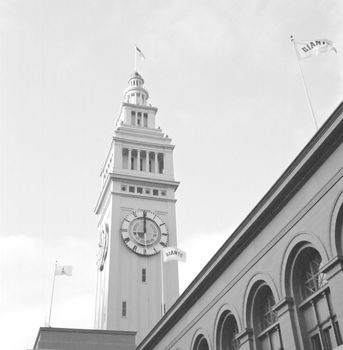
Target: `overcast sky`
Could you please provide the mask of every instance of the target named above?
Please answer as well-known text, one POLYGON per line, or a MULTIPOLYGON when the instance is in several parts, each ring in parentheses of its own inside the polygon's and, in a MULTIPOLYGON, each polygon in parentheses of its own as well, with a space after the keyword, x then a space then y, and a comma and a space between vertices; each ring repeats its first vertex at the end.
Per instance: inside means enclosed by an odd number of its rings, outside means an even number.
POLYGON ((56 280, 55 296, 51 324, 57 327, 93 328, 97 242, 96 219, 94 209, 100 190, 100 170, 108 150, 128 77, 133 71, 133 48, 136 43, 146 56, 146 61, 139 63, 138 69, 145 79, 151 97, 149 102, 158 107, 158 125, 173 139, 175 176, 181 184, 177 192, 177 223, 179 247, 187 252, 188 262, 179 266, 180 276, 180 292, 184 289, 277 179, 313 135, 315 131, 307 105, 294 51, 289 39, 292 33, 297 40, 329 38, 333 41, 338 53, 331 52, 301 62, 319 126, 323 123, 343 99, 343 2, 339 0, 269 0, 177 1, 83 0, 0 0, 0 299, 1 348, 9 350, 32 348, 39 327, 44 325, 44 317, 48 315, 54 262, 73 265, 74 274, 72 278, 60 277, 56 280))

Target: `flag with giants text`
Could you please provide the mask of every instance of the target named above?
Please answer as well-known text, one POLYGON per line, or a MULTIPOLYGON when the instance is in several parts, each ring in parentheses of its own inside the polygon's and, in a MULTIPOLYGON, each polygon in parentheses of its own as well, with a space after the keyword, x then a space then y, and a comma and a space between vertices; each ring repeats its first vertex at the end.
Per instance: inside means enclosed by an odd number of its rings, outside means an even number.
POLYGON ((70 265, 63 265, 65 266, 56 265, 55 271, 55 275, 57 276, 61 275, 62 276, 72 276, 72 266, 70 265))
POLYGON ((162 249, 162 254, 163 262, 167 262, 177 260, 177 261, 186 262, 186 253, 180 249, 175 247, 167 247, 162 249))
POLYGON ((141 60, 144 60, 145 58, 145 57, 142 51, 136 46, 136 51, 138 54, 141 60))
POLYGON ((332 41, 331 41, 327 39, 319 39, 315 40, 299 41, 294 41, 295 48, 299 58, 302 59, 308 58, 314 56, 318 56, 319 54, 326 53, 332 51, 337 52, 336 48, 333 45, 332 41))

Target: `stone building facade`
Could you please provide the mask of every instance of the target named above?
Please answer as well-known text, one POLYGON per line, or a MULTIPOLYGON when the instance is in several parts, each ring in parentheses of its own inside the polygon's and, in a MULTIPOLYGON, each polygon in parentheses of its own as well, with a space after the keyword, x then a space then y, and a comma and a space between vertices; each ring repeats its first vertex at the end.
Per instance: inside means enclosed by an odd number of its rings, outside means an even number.
POLYGON ((343 318, 343 108, 342 102, 272 187, 208 263, 171 308, 138 346, 136 350, 220 350, 239 349, 243 350, 308 349, 319 350, 342 349, 343 318))

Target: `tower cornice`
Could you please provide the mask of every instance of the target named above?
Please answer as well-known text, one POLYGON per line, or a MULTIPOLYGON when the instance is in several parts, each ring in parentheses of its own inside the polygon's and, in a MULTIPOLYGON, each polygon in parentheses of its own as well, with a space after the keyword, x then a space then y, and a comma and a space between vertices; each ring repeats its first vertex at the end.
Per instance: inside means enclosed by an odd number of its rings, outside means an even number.
POLYGON ((150 105, 139 105, 126 102, 123 102, 122 105, 122 107, 130 107, 138 109, 149 110, 156 112, 158 111, 158 108, 154 106, 150 105))
POLYGON ((148 177, 143 175, 133 174, 128 174, 128 172, 122 171, 115 171, 117 172, 110 173, 106 180, 106 182, 103 187, 94 210, 96 214, 99 214, 103 203, 109 191, 110 191, 111 183, 115 181, 120 181, 129 182, 135 184, 141 184, 143 183, 147 185, 154 185, 173 188, 175 192, 180 184, 180 182, 173 179, 168 179, 160 177, 160 178, 156 176, 152 177, 148 177))
POLYGON ((132 145, 143 146, 149 148, 169 149, 172 150, 174 149, 175 145, 170 144, 166 143, 160 143, 142 140, 134 140, 130 139, 130 140, 123 138, 119 137, 115 137, 113 138, 114 142, 123 144, 128 145, 132 145))

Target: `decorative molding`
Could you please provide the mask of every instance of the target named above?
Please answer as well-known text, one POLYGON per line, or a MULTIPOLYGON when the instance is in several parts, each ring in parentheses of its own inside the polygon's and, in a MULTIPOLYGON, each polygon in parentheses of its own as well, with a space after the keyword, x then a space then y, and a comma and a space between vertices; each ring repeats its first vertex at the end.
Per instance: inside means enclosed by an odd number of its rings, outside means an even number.
POLYGON ((176 190, 181 182, 177 181, 170 178, 168 179, 165 175, 159 174, 157 178, 155 173, 149 173, 141 171, 136 171, 138 174, 133 174, 128 172, 134 172, 135 170, 130 170, 125 173, 121 171, 117 172, 113 172, 109 174, 109 180, 119 180, 128 183, 138 184, 143 183, 157 185, 157 187, 161 186, 166 187, 171 187, 176 190), (143 176, 146 174, 151 174, 155 177, 143 176))
POLYGON ((318 252, 322 258, 323 262, 327 262, 330 259, 323 243, 319 237, 312 233, 300 232, 295 235, 292 238, 288 243, 284 250, 282 260, 280 277, 280 281, 281 291, 283 296, 290 296, 290 280, 288 279, 293 273, 292 269, 294 268, 294 260, 304 248, 311 247, 318 251, 318 252), (288 264, 291 263, 291 266, 288 264))
POLYGON ((338 227, 336 226, 338 225, 342 225, 343 218, 342 210, 343 212, 343 191, 341 191, 338 195, 336 199, 335 204, 332 209, 331 211, 329 227, 330 236, 329 234, 330 242, 330 246, 332 253, 333 257, 334 256, 342 254, 342 246, 337 246, 337 245, 342 243, 343 238, 342 238, 337 241, 337 230, 340 230, 342 226, 338 227))
POLYGON ((337 256, 331 260, 326 264, 322 267, 321 271, 325 273, 326 273, 328 281, 329 280, 339 273, 342 273, 343 271, 343 257, 341 256, 337 256))
POLYGON ((251 328, 246 328, 241 331, 241 332, 237 334, 236 338, 239 339, 241 347, 244 343, 248 342, 251 342, 253 339, 253 329, 251 328))
MULTIPOLYGON (((162 142, 164 143, 154 143, 150 141, 136 140, 114 137, 115 141, 115 144, 118 145, 122 146, 122 148, 131 148, 137 146, 138 148, 141 147, 143 148, 142 151, 156 152, 156 150, 165 151, 163 150, 172 151, 175 147, 176 146, 169 143, 162 142)), ((171 139, 165 138, 158 138, 161 139, 165 141, 167 140, 171 141, 171 139)))
MULTIPOLYGON (((109 191, 110 184, 115 181, 122 181, 128 184, 130 183, 134 184, 138 184, 145 183, 151 186, 151 184, 156 185, 157 188, 164 187, 170 187, 174 189, 175 192, 178 187, 180 182, 174 180, 170 180, 161 178, 152 178, 123 173, 110 173, 106 180, 105 184, 103 186, 99 197, 94 210, 96 214, 99 214, 104 201, 104 198, 109 191)), ((122 194, 122 192, 119 193, 122 194)))
POLYGON ((243 321, 243 326, 251 326, 248 324, 247 313, 251 314, 251 309, 253 305, 251 298, 255 298, 258 292, 261 287, 266 286, 270 289, 276 301, 280 300, 280 296, 276 287, 275 282, 272 277, 268 273, 256 272, 249 280, 244 291, 243 302, 243 313, 242 317, 243 321))
MULTIPOLYGON (((152 110, 156 112, 158 111, 158 108, 154 106, 145 105, 141 105, 133 104, 127 102, 123 102, 122 104, 123 108, 124 106, 126 107, 133 108, 137 110, 137 109, 148 110, 152 110)), ((139 87, 135 87, 136 89, 139 87)))
POLYGON ((289 297, 285 297, 276 304, 273 306, 273 310, 277 311, 278 315, 278 317, 280 317, 286 313, 292 311, 294 311, 294 302, 293 298, 289 297))
POLYGON ((113 191, 111 192, 112 196, 114 194, 119 195, 125 197, 129 197, 143 199, 148 200, 159 201, 168 202, 172 202, 176 203, 177 201, 177 199, 169 198, 167 196, 163 196, 159 195, 160 196, 147 195, 143 195, 135 193, 126 192, 118 191, 113 191))
POLYGON ((135 149, 137 148, 138 150, 151 152, 162 153, 163 151, 167 151, 170 152, 174 150, 175 146, 171 144, 161 144, 145 141, 139 140, 132 140, 122 139, 116 138, 116 145, 120 145, 123 149, 128 148, 135 149))

